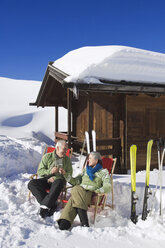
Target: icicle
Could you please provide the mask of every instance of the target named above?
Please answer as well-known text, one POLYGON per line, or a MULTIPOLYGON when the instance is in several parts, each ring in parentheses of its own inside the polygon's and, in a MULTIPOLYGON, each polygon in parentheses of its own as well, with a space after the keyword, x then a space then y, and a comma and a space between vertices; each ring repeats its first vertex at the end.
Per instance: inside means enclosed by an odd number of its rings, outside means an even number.
POLYGON ((77 99, 79 98, 79 92, 75 84, 74 85, 73 90, 73 94, 76 100, 77 99))

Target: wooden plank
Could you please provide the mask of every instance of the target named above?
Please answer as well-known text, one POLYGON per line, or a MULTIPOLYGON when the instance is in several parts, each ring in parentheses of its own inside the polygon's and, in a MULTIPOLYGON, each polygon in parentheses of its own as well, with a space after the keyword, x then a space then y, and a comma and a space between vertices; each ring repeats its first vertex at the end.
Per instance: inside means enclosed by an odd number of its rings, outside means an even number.
POLYGON ((72 101, 72 135, 75 136, 76 136, 76 127, 77 129, 76 124, 77 126, 76 119, 76 110, 73 106, 75 106, 73 105, 77 103, 73 102, 72 101))
POLYGON ((87 118, 88 122, 88 131, 91 138, 91 133, 93 129, 93 101, 90 95, 88 97, 88 120, 87 118))
POLYGON ((68 134, 57 132, 55 132, 55 138, 58 139, 56 138, 61 139, 62 139, 67 141, 68 139, 68 134))
POLYGON ((78 138, 78 140, 83 140, 84 138, 85 131, 89 130, 88 129, 88 117, 87 102, 87 98, 86 94, 85 96, 80 95, 78 100, 76 101, 74 105, 75 111, 76 127, 76 132, 75 136, 79 137, 78 138))
POLYGON ((55 106, 55 132, 58 132, 58 115, 59 117, 58 112, 58 106, 55 106))
POLYGON ((121 144, 121 139, 119 138, 113 138, 111 139, 106 139, 98 140, 97 138, 97 146, 101 146, 112 145, 116 145, 121 144))
POLYGON ((112 155, 112 158, 115 151, 114 149, 101 149, 96 151, 98 152, 102 155, 112 155))
POLYGON ((71 148, 71 103, 72 99, 70 90, 68 88, 67 91, 67 102, 68 116, 68 147, 71 148))

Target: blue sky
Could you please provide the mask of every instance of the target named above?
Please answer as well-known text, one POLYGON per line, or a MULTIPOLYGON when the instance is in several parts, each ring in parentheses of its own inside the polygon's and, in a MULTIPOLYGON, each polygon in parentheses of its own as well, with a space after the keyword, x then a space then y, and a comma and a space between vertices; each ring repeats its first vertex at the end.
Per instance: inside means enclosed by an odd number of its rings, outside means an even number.
POLYGON ((42 81, 49 61, 54 61, 62 56, 71 50, 84 46, 117 45, 124 45, 165 53, 165 0, 98 0, 45 0, 0 0, 0 77, 6 77, 18 79, 37 80, 42 81))

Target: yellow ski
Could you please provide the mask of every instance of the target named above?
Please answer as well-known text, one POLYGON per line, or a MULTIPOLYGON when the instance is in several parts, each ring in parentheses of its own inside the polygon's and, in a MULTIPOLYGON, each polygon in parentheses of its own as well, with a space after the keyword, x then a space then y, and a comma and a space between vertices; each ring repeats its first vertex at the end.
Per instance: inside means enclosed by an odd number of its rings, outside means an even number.
POLYGON ((153 140, 150 140, 147 145, 147 152, 146 167, 146 178, 145 187, 144 196, 143 207, 142 216, 142 220, 145 220, 146 219, 148 214, 147 205, 147 201, 149 197, 149 193, 150 195, 151 191, 149 191, 149 182, 150 172, 151 156, 151 151, 153 143, 153 140))
POLYGON ((136 224, 137 220, 136 209, 136 205, 138 198, 136 195, 136 157, 137 147, 136 145, 132 145, 130 148, 130 159, 131 175, 131 218, 132 222, 136 224))

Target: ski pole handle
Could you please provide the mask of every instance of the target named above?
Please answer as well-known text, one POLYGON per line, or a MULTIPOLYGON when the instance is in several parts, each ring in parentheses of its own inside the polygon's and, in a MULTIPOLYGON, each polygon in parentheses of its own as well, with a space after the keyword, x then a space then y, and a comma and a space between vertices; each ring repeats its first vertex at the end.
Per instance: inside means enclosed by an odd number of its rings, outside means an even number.
POLYGON ((158 151, 162 151, 160 150, 165 148, 165 142, 163 138, 162 137, 158 139, 157 142, 157 147, 158 151))
POLYGON ((161 149, 159 140, 156 141, 157 145, 157 150, 160 151, 161 149))

